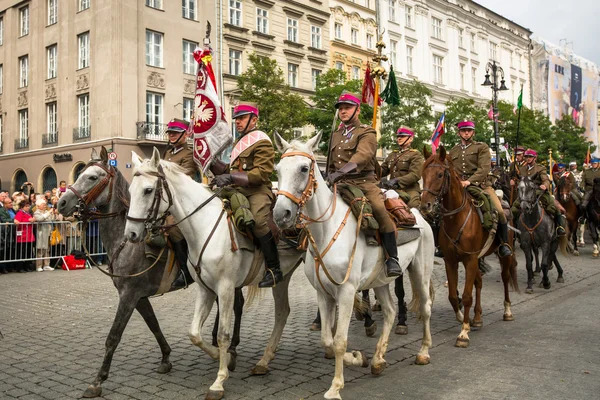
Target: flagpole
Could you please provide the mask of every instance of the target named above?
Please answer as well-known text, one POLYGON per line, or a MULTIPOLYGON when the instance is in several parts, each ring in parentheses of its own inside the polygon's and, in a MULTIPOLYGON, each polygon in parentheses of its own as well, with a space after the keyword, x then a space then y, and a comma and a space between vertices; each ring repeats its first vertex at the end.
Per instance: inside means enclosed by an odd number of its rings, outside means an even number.
POLYGON ((377 129, 377 117, 378 109, 379 95, 380 79, 376 75, 375 80, 375 90, 374 97, 373 114, 372 125, 373 129, 377 129))

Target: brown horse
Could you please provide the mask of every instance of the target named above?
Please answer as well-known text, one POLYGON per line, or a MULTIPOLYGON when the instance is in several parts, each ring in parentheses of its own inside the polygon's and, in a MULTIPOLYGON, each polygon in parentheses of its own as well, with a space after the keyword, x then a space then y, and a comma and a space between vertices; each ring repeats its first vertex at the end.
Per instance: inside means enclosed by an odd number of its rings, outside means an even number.
POLYGON ((579 223, 579 218, 583 215, 580 209, 576 204, 571 194, 576 189, 573 184, 575 180, 569 179, 564 175, 557 181, 556 198, 565 210, 568 228, 568 234, 573 247, 573 255, 579 256, 577 245, 577 231, 579 223))
MULTIPOLYGON (((462 186, 458 175, 451 161, 447 158, 445 149, 442 145, 436 155, 430 156, 429 152, 425 151, 426 161, 423 168, 423 189, 421 203, 421 212, 441 221, 439 233, 439 244, 443 252, 448 282, 449 299, 458 320, 462 325, 462 329, 456 341, 455 346, 465 348, 469 345, 469 331, 478 329, 483 325, 481 301, 482 276, 478 266, 478 259, 496 252, 500 242, 496 238, 484 255, 480 254, 486 244, 489 233, 483 229, 470 196, 462 186), (462 301, 464 308, 464 315, 460 312, 457 287, 459 261, 465 266, 466 276, 462 301), (476 296, 473 322, 469 318, 470 310, 473 304, 472 290, 475 284, 476 296)), ((502 269, 502 278, 504 286, 504 321, 514 321, 510 306, 509 284, 518 292, 518 286, 516 268, 516 259, 514 255, 499 258, 502 269)))

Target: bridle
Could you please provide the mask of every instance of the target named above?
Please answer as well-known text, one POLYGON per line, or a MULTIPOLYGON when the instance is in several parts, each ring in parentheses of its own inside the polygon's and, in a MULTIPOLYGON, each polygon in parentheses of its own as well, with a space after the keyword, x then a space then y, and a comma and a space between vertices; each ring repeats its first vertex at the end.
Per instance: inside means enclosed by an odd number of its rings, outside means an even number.
POLYGON ((422 191, 431 193, 434 197, 434 210, 440 210, 440 212, 434 214, 434 218, 438 220, 442 217, 451 216, 459 213, 467 205, 467 200, 466 189, 463 187, 461 205, 457 208, 453 210, 448 210, 443 207, 442 202, 443 197, 448 193, 450 186, 450 182, 451 176, 449 170, 449 165, 446 163, 442 164, 438 163, 431 163, 424 168, 440 167, 444 169, 442 185, 438 191, 435 191, 427 187, 423 188, 422 191))

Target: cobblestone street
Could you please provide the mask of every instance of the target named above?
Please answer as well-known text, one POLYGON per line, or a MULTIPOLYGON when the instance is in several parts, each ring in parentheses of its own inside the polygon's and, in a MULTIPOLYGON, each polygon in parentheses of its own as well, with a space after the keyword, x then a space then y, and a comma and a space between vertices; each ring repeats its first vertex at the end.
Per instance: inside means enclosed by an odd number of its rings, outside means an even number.
MULTIPOLYGON (((93 380, 102 361, 105 340, 113 319, 118 301, 117 294, 110 280, 94 269, 69 272, 62 271, 0 275, 0 328, 5 338, 0 341, 0 398, 39 399, 77 399, 93 380)), ((272 299, 269 291, 244 314, 237 367, 225 384, 226 399, 290 399, 321 398, 330 385, 333 374, 333 360, 324 360, 320 342, 320 333, 308 329, 317 309, 315 292, 306 279, 300 266, 292 280, 290 297, 291 313, 269 375, 253 378, 248 372, 260 358, 272 326, 272 299)), ((164 376, 156 372, 160 359, 160 351, 153 336, 139 315, 134 313, 114 358, 109 378, 103 385, 103 399, 189 399, 202 398, 216 377, 218 364, 189 342, 187 334, 192 317, 195 292, 193 288, 153 299, 153 305, 165 336, 172 348, 173 370, 164 376)), ((516 320, 513 324, 527 324, 518 314, 519 306, 552 292, 576 290, 576 284, 597 275, 600 271, 597 260, 591 258, 591 245, 582 249, 582 257, 559 258, 565 271, 565 284, 556 284, 556 270, 549 271, 553 287, 548 291, 535 287, 535 294, 511 293, 516 320)), ((436 293, 431 322, 434 345, 430 352, 434 364, 439 346, 453 346, 459 328, 447 299, 444 268, 441 259, 436 259, 433 281, 436 293)), ((490 257, 494 270, 484 277, 483 298, 484 328, 502 321, 502 287, 498 263, 490 257)), ((413 361, 420 346, 421 328, 411 315, 408 322, 409 336, 392 335, 386 359, 391 366, 405 360, 413 361)), ((349 349, 364 350, 371 358, 379 333, 373 338, 366 337, 361 322, 352 321, 349 334, 349 349)), ((345 368, 346 384, 341 396, 352 397, 353 381, 370 376, 370 368, 345 368)), ((519 249, 519 282, 523 291, 526 281, 524 260, 519 249)), ((209 336, 215 310, 204 332, 209 336)), ((478 346, 478 335, 471 335, 472 346, 478 346)), ((406 278, 407 300, 411 300, 410 287, 406 278)), ((374 315, 381 329, 381 312, 374 315)))

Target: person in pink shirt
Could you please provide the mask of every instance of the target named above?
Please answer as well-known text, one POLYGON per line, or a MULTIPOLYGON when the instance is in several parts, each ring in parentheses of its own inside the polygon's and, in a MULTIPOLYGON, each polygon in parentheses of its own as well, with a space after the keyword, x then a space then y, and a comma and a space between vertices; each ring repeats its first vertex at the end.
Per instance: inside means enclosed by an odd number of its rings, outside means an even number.
MULTIPOLYGON (((33 224, 34 219, 31 213, 31 203, 26 199, 21 201, 19 209, 15 216, 14 223, 17 225, 16 230, 16 243, 17 257, 22 259, 33 258, 33 247, 35 240, 35 236, 33 230, 33 224)), ((21 265, 21 272, 28 272, 33 271, 33 261, 23 261, 21 265)))

